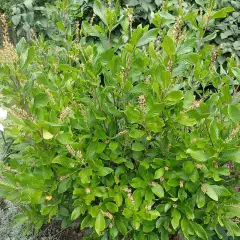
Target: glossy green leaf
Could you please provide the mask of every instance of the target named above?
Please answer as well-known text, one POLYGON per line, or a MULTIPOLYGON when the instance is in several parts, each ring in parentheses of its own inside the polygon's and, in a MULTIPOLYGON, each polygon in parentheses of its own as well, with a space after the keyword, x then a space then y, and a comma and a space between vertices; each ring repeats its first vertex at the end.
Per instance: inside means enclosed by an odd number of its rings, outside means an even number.
POLYGON ((164 196, 164 190, 162 186, 158 184, 154 184, 151 188, 153 193, 160 198, 163 198, 164 196))
POLYGON ((215 201, 218 201, 218 196, 216 192, 212 186, 208 184, 203 184, 203 186, 206 190, 206 194, 212 199, 215 201))
POLYGON ((102 231, 106 228, 106 225, 104 217, 102 212, 100 211, 96 219, 95 224, 95 229, 98 235, 100 235, 102 231))
POLYGON ((167 36, 166 35, 163 41, 162 46, 162 47, 166 53, 167 55, 172 56, 173 56, 175 52, 175 48, 174 43, 171 37, 167 36))

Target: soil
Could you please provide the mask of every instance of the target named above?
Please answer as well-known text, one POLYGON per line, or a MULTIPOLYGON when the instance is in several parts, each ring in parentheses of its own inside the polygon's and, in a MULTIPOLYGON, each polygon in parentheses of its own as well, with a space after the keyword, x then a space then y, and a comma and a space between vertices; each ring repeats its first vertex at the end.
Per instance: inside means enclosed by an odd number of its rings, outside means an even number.
POLYGON ((61 223, 56 221, 54 221, 49 224, 44 226, 41 230, 34 238, 34 240, 49 240, 47 239, 56 240, 80 240, 84 237, 82 236, 86 236, 86 231, 82 231, 79 229, 79 225, 75 227, 63 229, 61 229, 61 223))

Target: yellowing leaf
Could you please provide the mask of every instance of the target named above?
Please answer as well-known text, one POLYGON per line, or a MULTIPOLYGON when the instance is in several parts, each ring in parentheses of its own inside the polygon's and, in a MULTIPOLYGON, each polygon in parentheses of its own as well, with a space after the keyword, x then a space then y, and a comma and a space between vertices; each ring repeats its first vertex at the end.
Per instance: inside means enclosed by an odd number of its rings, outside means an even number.
POLYGON ((49 132, 45 130, 43 130, 43 138, 47 140, 54 138, 53 137, 53 135, 49 132))

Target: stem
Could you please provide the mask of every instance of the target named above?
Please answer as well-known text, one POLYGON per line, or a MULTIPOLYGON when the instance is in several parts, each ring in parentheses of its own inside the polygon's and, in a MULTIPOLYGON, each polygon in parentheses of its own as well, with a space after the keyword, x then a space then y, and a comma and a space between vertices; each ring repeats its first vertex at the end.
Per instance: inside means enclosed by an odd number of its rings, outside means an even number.
POLYGON ((100 101, 96 92, 96 90, 94 87, 93 89, 95 96, 96 99, 100 110, 102 113, 102 109, 101 106, 100 101))
POLYGON ((214 148, 214 143, 213 142, 209 131, 208 128, 206 121, 206 118, 205 120, 205 124, 207 132, 211 142, 211 143, 214 148))
POLYGON ((3 132, 1 130, 1 134, 5 145, 7 145, 7 143, 3 132))
POLYGON ((111 31, 109 29, 108 40, 108 46, 110 49, 111 45, 111 31))

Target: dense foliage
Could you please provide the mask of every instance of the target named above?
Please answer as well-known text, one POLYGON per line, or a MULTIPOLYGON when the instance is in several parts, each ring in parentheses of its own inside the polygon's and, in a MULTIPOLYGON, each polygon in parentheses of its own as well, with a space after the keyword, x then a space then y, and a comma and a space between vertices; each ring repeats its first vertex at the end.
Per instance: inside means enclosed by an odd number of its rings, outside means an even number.
MULTIPOLYGON (((11 12, 12 17, 12 21, 17 31, 17 35, 21 36, 24 32, 28 39, 32 39, 32 31, 38 33, 42 33, 49 38, 54 38, 54 32, 56 32, 55 24, 62 19, 64 14, 68 13, 69 19, 64 23, 74 25, 77 20, 86 19, 92 20, 97 23, 99 22, 99 18, 96 19, 93 14, 93 0, 70 0, 58 1, 57 5, 65 4, 65 5, 72 10, 65 9, 62 13, 60 8, 53 6, 45 6, 46 3, 54 3, 50 0, 41 1, 28 0, 14 3, 20 3, 16 5, 11 4, 12 8, 8 8, 8 12, 11 12)), ((217 20, 209 24, 208 29, 209 33, 213 33, 213 37, 212 42, 218 45, 221 45, 223 54, 217 60, 220 65, 225 63, 227 57, 234 54, 235 57, 238 61, 240 54, 240 43, 239 34, 240 18, 239 13, 240 5, 239 1, 222 0, 220 1, 210 1, 215 9, 220 9, 224 7, 232 7, 236 10, 228 16, 225 20, 217 20)), ((154 13, 161 10, 175 16, 178 14, 179 4, 181 4, 184 11, 200 12, 198 11, 206 12, 209 1, 191 0, 185 0, 181 1, 177 0, 170 0, 166 1, 160 0, 119 0, 115 3, 123 8, 134 8, 133 19, 133 25, 137 26, 138 24, 147 25, 152 23, 154 13)), ((115 1, 109 0, 104 1, 110 7, 114 5, 115 1)))
MULTIPOLYGON (((152 16, 152 25, 133 27, 131 9, 119 10, 104 6, 100 1, 95 1, 93 8, 95 14, 99 19, 98 25, 84 20, 80 28, 74 29, 65 18, 54 22, 62 38, 45 41, 43 37, 29 43, 22 39, 18 44, 16 50, 18 55, 0 65, 1 85, 1 102, 8 111, 8 118, 0 123, 5 127, 9 155, 3 157, 1 164, 0 196, 19 203, 24 212, 15 218, 19 221, 37 229, 53 218, 63 221, 63 226, 70 226, 74 220, 80 220, 81 229, 89 228, 93 231, 89 239, 151 239, 168 239, 178 235, 190 239, 209 239, 226 237, 226 230, 230 236, 239 236, 240 198, 239 188, 240 140, 240 96, 238 90, 240 78, 240 69, 233 57, 228 58, 227 66, 216 71, 216 61, 220 49, 208 43, 216 36, 212 34, 208 35, 208 27, 212 25, 216 19, 225 17, 233 8, 214 10, 213 5, 208 5, 204 12, 190 11, 185 14, 180 4, 176 17, 167 12, 159 11, 152 16)), ((61 9, 58 13, 75 10, 59 3, 54 9, 61 9)))

